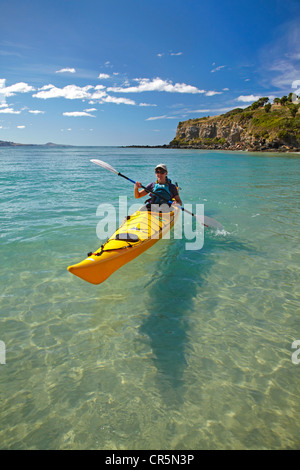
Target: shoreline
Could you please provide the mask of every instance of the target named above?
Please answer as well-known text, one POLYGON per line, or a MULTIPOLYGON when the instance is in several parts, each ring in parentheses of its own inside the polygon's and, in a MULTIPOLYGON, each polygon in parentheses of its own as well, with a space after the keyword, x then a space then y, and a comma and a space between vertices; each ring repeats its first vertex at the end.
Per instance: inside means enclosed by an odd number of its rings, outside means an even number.
POLYGON ((241 152, 248 152, 271 153, 296 153, 300 154, 300 148, 291 149, 286 147, 287 148, 267 148, 269 149, 248 148, 228 147, 224 148, 219 146, 214 147, 196 146, 174 146, 165 144, 163 145, 153 145, 155 146, 147 145, 136 145, 120 146, 120 148, 147 148, 154 149, 156 148, 163 149, 186 150, 184 149, 193 150, 201 150, 230 152, 234 151, 241 152))
POLYGON ((272 153, 285 154, 287 153, 300 154, 300 148, 296 148, 292 149, 287 147, 275 148, 266 148, 262 149, 256 148, 241 148, 233 146, 229 147, 214 146, 210 147, 204 146, 182 146, 176 146, 168 144, 158 145, 113 145, 109 146, 97 145, 83 145, 61 144, 48 143, 46 144, 26 144, 0 141, 0 149, 3 148, 41 147, 44 148, 66 148, 70 147, 74 148, 79 147, 112 147, 126 149, 132 148, 133 149, 161 149, 184 150, 204 150, 208 151, 237 152, 247 152, 251 153, 255 152, 262 153, 272 153))

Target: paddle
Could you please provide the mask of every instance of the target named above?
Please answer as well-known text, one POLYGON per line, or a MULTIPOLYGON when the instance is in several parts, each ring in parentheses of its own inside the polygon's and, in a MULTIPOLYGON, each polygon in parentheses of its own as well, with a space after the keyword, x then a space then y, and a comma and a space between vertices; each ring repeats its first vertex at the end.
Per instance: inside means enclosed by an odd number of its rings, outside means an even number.
MULTIPOLYGON (((222 224, 221 224, 215 220, 209 217, 205 216, 202 217, 191 212, 181 206, 179 206, 181 210, 191 215, 197 219, 200 223, 206 227, 222 230, 223 228, 222 224)), ((89 160, 107 170, 112 172, 133 183, 134 184, 137 182, 124 175, 119 172, 106 162, 96 159, 89 160)), ((148 189, 145 186, 141 185, 142 188, 149 193, 155 194, 155 192, 148 189)), ((160 198, 162 199, 170 204, 174 201, 169 201, 164 198, 160 198)))

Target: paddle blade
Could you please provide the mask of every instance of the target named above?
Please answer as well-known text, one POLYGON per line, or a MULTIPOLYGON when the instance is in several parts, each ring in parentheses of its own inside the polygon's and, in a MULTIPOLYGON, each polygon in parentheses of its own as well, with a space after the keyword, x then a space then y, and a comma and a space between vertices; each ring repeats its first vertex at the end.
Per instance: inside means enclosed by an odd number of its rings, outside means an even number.
POLYGON ((204 226, 218 230, 222 230, 224 229, 223 225, 214 219, 211 218, 206 216, 195 215, 195 216, 199 222, 203 224, 204 226))
POLYGON ((120 173, 110 165, 107 163, 103 161, 96 159, 95 159, 90 160, 90 161, 102 167, 107 170, 112 172, 118 175, 120 173))

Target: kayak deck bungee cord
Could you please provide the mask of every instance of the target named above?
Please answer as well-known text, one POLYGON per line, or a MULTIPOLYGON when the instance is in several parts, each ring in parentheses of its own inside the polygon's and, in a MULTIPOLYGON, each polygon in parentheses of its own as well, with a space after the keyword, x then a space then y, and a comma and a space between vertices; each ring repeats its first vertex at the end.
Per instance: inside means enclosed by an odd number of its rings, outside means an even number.
POLYGON ((117 230, 97 251, 88 253, 88 257, 79 263, 68 267, 68 271, 86 281, 93 284, 99 284, 104 281, 117 270, 141 254, 152 246, 164 236, 173 226, 180 212, 180 205, 172 205, 170 212, 150 212, 141 208, 130 216, 128 216, 117 230))

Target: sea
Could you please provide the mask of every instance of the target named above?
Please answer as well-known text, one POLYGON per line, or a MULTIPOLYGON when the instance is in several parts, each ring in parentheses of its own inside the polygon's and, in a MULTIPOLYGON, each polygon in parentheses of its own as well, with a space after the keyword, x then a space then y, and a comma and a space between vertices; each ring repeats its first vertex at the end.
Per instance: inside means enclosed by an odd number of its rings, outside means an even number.
MULTIPOLYGON (((300 449, 300 154, 261 153, 150 148, 84 147, 36 147, 0 148, 1 213, 0 365, 0 449, 194 450, 207 449, 300 449), (88 252, 97 250, 105 240, 99 238, 100 207, 112 206, 118 214, 120 197, 127 198, 129 208, 135 202, 132 183, 92 163, 91 159, 103 160, 125 175, 146 185, 155 179, 154 167, 161 162, 167 164, 169 177, 178 183, 183 203, 195 208, 203 204, 205 215, 223 224, 223 230, 204 229, 204 243, 195 249, 187 249, 184 228, 182 238, 164 239, 116 272, 101 285, 92 285, 68 272, 67 267, 86 258, 88 252)), ((188 226, 193 221, 181 219, 188 226)))

